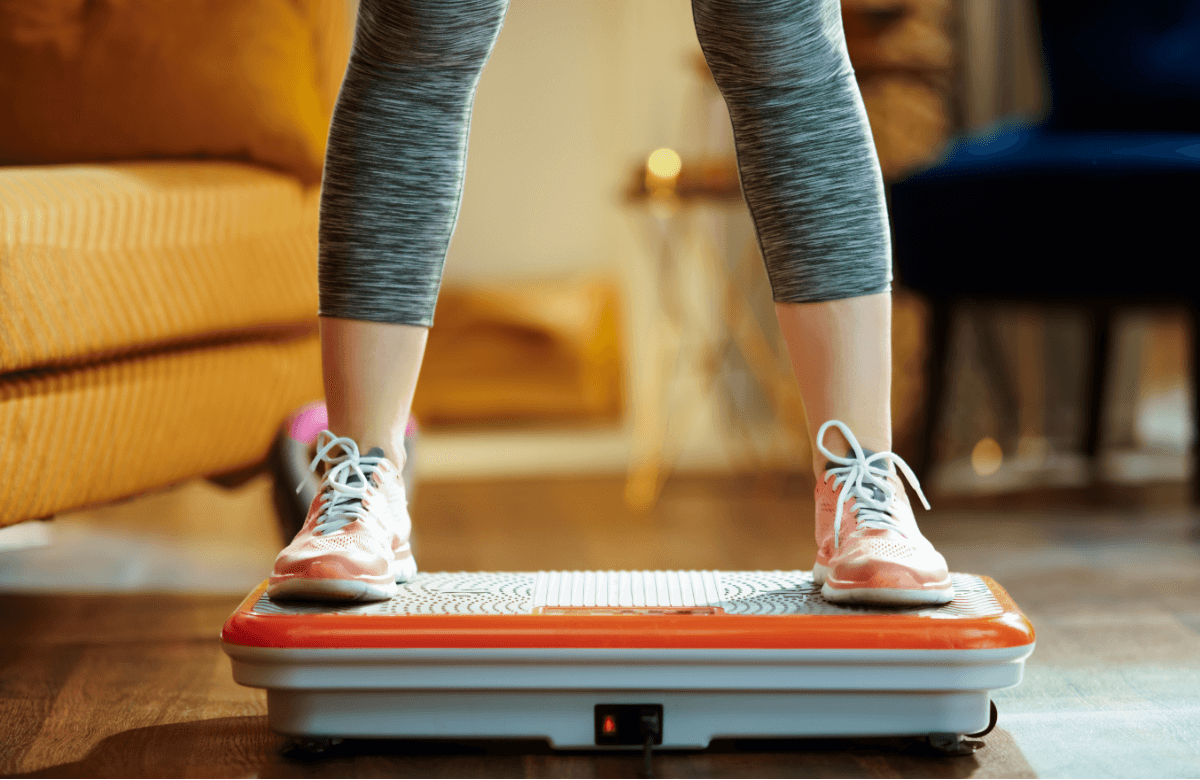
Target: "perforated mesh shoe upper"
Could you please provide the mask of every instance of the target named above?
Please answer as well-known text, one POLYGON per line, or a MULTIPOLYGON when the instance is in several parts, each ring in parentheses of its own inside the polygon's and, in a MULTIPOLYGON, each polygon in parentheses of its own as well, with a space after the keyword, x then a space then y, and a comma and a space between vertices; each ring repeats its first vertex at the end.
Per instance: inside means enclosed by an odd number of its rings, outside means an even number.
POLYGON ((267 593, 273 598, 300 598, 324 600, 380 600, 396 594, 396 582, 406 580, 416 573, 409 542, 411 527, 401 470, 376 447, 364 457, 353 440, 323 430, 318 438, 317 453, 309 467, 315 471, 322 462, 327 468, 300 532, 278 555, 267 593))
POLYGON ((949 602, 954 596, 945 559, 920 532, 897 468, 913 486, 927 509, 928 504, 909 466, 892 452, 875 453, 863 449, 847 426, 837 420, 825 422, 818 434, 818 449, 829 459, 823 479, 816 484, 816 537, 818 553, 813 573, 827 599, 900 604, 949 602), (832 454, 822 443, 829 426, 837 426, 851 445, 852 452, 844 457, 832 454))

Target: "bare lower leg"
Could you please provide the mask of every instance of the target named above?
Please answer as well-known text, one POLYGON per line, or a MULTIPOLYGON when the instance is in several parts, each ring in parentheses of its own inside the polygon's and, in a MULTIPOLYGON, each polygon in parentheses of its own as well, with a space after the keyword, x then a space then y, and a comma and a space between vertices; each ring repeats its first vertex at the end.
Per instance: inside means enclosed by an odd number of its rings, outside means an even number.
MULTIPOLYGON (((892 450, 891 415, 891 293, 882 294, 815 303, 776 303, 776 311, 807 413, 813 445, 813 469, 819 480, 824 471, 825 461, 816 448, 815 435, 821 424, 833 418, 847 425, 864 448, 878 452, 892 450)), ((826 432, 824 444, 832 453, 850 452, 850 445, 835 427, 826 432)))
POLYGON ((320 317, 324 383, 330 430, 337 435, 353 438, 364 454, 373 447, 381 447, 389 459, 403 468, 405 458, 404 436, 428 335, 425 327, 320 317))

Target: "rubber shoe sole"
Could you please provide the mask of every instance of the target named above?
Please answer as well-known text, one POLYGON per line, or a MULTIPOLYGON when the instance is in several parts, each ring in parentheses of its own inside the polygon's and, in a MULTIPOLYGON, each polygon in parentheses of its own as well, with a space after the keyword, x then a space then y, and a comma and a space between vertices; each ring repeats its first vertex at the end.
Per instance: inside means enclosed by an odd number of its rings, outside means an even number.
POLYGON ((401 559, 392 561, 390 567, 393 578, 392 582, 375 583, 361 580, 324 578, 320 579, 293 577, 269 586, 267 594, 271 599, 290 600, 352 602, 388 601, 399 593, 397 583, 407 582, 414 578, 418 571, 415 559, 411 554, 401 559))
POLYGON ((830 568, 820 564, 814 564, 812 571, 814 583, 822 586, 821 593, 826 600, 833 603, 857 603, 895 606, 938 605, 950 603, 954 597, 954 587, 947 581, 945 587, 920 590, 899 588, 872 588, 854 587, 851 582, 839 587, 829 581, 830 568))

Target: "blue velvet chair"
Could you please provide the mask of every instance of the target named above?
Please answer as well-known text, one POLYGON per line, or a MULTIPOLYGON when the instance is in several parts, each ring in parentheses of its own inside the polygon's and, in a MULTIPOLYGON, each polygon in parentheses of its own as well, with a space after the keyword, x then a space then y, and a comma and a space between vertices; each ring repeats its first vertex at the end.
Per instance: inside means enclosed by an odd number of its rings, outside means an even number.
MULTIPOLYGON (((1200 387, 1200 352, 1197 348, 1197 263, 1200 257, 1200 8, 1198 0, 1040 0, 1037 5, 1051 104, 1043 120, 998 125, 985 132, 955 139, 935 165, 889 185, 897 285, 923 295, 931 309, 925 421, 915 443, 918 476, 928 477, 947 378, 947 353, 953 318, 961 306, 982 303, 1014 303, 1080 307, 1091 319, 1090 376, 1086 397, 1084 451, 1094 458, 1099 446, 1107 360, 1114 311, 1130 305, 1186 307, 1192 326, 1192 387, 1200 387)), ((1014 424, 1015 404, 1010 381, 998 370, 991 376, 1003 399, 1000 418, 1014 424)), ((1200 471, 1193 478, 1193 495, 1200 497, 1200 471)))

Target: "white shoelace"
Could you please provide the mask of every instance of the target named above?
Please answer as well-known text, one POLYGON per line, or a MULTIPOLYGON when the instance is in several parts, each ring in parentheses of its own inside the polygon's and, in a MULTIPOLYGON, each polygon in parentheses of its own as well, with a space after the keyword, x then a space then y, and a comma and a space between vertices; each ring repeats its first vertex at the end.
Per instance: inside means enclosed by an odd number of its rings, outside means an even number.
POLYGON ((896 495, 886 464, 876 465, 880 461, 892 460, 917 493, 926 510, 931 509, 913 472, 903 459, 891 452, 878 452, 868 457, 848 427, 840 421, 828 420, 819 430, 816 442, 818 449, 831 462, 841 465, 827 471, 825 480, 834 479, 833 487, 843 486, 839 494, 833 532, 835 549, 840 546, 840 526, 845 503, 850 497, 856 500, 858 527, 895 530, 908 538, 898 521, 887 510, 896 495), (854 456, 840 457, 835 455, 823 445, 824 435, 830 426, 837 426, 852 448, 854 456), (875 489, 883 494, 883 500, 875 499, 875 489))
MULTIPOLYGON (((332 466, 325 476, 332 490, 323 494, 321 500, 326 503, 321 507, 326 516, 313 531, 319 535, 335 531, 356 520, 366 520, 368 516, 360 501, 366 497, 369 478, 384 458, 360 455, 357 443, 349 437, 338 437, 328 430, 323 430, 318 436, 318 450, 309 468, 315 472, 319 463, 323 460, 332 466), (331 449, 340 445, 343 450, 342 456, 332 457, 328 455, 331 449), (360 479, 359 485, 350 485, 347 481, 352 474, 360 479), (329 440, 322 445, 322 438, 327 436, 329 440)), ((297 487, 297 494, 303 489, 304 482, 297 487)))

